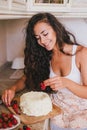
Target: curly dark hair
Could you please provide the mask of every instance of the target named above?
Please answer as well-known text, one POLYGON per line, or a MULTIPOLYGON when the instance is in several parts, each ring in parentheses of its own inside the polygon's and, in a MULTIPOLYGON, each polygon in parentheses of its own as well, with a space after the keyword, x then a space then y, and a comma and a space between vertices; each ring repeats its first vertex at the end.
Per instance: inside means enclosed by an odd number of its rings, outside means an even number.
MULTIPOLYGON (((46 79, 49 78, 50 68, 50 61, 52 57, 52 51, 49 51, 47 50, 43 47, 39 45, 34 35, 34 26, 35 26, 37 22, 44 22, 49 24, 53 29, 56 32, 57 42, 61 52, 66 53, 64 52, 63 51, 63 45, 64 43, 69 44, 76 44, 76 40, 73 34, 66 30, 64 26, 58 21, 56 17, 49 13, 39 13, 37 14, 36 14, 29 20, 26 31, 26 46, 24 51, 25 55, 25 67, 24 71, 26 78, 26 82, 25 82, 27 87, 31 90, 41 91, 40 84, 42 82, 46 79), (72 36, 73 40, 72 42, 71 38, 72 36)), ((49 86, 48 86, 45 91, 46 92, 52 92, 52 91, 49 86)))

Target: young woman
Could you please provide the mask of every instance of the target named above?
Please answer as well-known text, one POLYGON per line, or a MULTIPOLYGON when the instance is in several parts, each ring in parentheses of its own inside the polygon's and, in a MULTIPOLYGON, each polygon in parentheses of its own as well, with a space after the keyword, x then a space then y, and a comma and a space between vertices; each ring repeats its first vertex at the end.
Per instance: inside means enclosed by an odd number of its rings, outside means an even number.
POLYGON ((79 128, 83 129, 85 128, 87 129, 87 80, 87 59, 86 61, 87 53, 87 48, 84 47, 78 44, 77 43, 74 35, 65 29, 65 27, 60 23, 56 17, 49 13, 39 13, 35 15, 29 20, 29 22, 26 31, 26 46, 24 51, 25 53, 25 63, 24 76, 13 86, 7 90, 4 91, 2 95, 2 99, 4 103, 10 105, 11 100, 12 100, 15 95, 16 92, 21 90, 28 86, 29 90, 42 91, 40 85, 43 82, 46 87, 44 91, 48 93, 50 93, 51 98, 53 103, 59 106, 60 106, 63 111, 62 114, 59 115, 51 119, 50 122, 51 130, 61 130, 67 128, 67 130, 71 128, 79 128))

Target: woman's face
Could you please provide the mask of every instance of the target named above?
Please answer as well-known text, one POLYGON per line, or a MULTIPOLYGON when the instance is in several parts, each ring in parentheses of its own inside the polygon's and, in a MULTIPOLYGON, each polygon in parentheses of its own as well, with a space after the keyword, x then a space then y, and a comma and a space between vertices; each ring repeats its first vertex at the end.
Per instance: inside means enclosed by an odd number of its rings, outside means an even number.
POLYGON ((52 27, 48 24, 43 22, 39 22, 35 25, 34 29, 34 33, 37 40, 38 44, 50 51, 50 50, 54 49, 54 48, 56 44, 56 34, 52 27))

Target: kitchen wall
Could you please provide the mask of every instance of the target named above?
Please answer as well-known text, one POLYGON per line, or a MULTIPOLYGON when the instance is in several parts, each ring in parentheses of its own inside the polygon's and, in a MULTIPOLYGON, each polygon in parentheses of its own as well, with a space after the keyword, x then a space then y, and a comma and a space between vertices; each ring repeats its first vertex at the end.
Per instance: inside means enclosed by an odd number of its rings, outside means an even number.
POLYGON ((87 47, 87 19, 83 19, 77 18, 79 19, 75 18, 68 18, 66 19, 60 19, 61 21, 65 26, 68 30, 74 34, 76 38, 78 43, 83 45, 87 47))
POLYGON ((7 58, 7 54, 6 45, 7 47, 6 42, 6 26, 5 21, 1 20, 0 23, 0 66, 4 64, 6 62, 7 58))
MULTIPOLYGON (((25 45, 25 31, 28 20, 29 19, 16 19, 14 20, 1 20, 0 23, 0 66, 6 62, 7 61, 11 61, 16 57, 24 56, 24 50, 23 52, 25 45)), ((66 28, 74 34, 75 34, 76 37, 78 42, 83 45, 86 46, 87 46, 87 19, 73 18, 59 18, 60 21, 64 24, 66 28)))
POLYGON ((6 42, 7 46, 7 59, 8 61, 12 61, 15 57, 19 57, 24 55, 25 40, 25 38, 26 32, 25 34, 28 19, 21 19, 23 20, 19 19, 20 20, 16 19, 18 20, 8 20, 6 24, 6 26, 7 30, 6 28, 7 34, 7 44, 6 42))

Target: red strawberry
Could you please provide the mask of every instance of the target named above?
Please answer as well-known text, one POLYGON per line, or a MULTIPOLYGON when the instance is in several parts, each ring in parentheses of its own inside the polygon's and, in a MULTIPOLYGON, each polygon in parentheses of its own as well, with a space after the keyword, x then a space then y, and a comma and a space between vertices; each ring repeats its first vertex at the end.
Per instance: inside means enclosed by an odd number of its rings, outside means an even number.
POLYGON ((1 115, 3 117, 7 116, 5 115, 7 114, 2 112, 1 115))
POLYGON ((4 122, 8 121, 8 117, 6 116, 7 117, 3 117, 3 121, 6 121, 4 122))
POLYGON ((7 128, 7 123, 4 122, 2 125, 3 128, 7 128))
POLYGON ((15 118, 11 120, 13 121, 11 121, 13 125, 15 125, 19 122, 15 119, 15 118))
POLYGON ((7 118, 8 116, 8 119, 13 119, 13 114, 9 113, 11 114, 8 114, 7 118))
POLYGON ((4 122, 3 121, 0 117, 0 123, 4 122))
POLYGON ((23 128, 23 130, 32 130, 26 125, 24 125, 23 128))
POLYGON ((13 100, 11 104, 12 107, 16 113, 17 114, 21 114, 19 110, 19 106, 18 105, 17 100, 13 100))
POLYGON ((45 84, 42 82, 40 84, 41 90, 45 90, 46 88, 45 84))
POLYGON ((26 129, 27 130, 31 130, 28 126, 26 129))
POLYGON ((8 122, 8 127, 12 127, 13 126, 12 122, 8 122))
POLYGON ((15 114, 19 114, 18 109, 17 107, 16 109, 13 110, 17 113, 15 114))
POLYGON ((16 113, 18 114, 18 105, 17 104, 13 104, 12 108, 13 108, 16 113))
POLYGON ((17 109, 18 107, 18 105, 17 104, 13 104, 12 108, 13 106, 13 109, 17 109))

